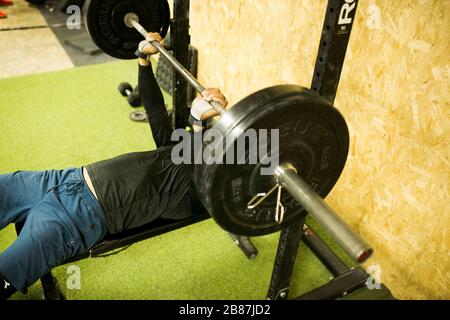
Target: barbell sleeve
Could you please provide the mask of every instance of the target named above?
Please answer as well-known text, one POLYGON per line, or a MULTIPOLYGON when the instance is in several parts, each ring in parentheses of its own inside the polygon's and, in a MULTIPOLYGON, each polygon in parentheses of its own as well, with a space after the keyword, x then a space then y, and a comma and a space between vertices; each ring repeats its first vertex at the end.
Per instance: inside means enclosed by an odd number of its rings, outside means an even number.
POLYGON ((371 247, 366 242, 350 229, 350 228, 337 214, 297 173, 296 169, 290 164, 283 164, 276 168, 275 173, 276 182, 286 189, 302 206, 330 235, 350 257, 354 259, 360 263, 369 258, 373 251, 371 247))
MULTIPOLYGON (((190 72, 169 53, 166 49, 161 46, 159 42, 155 41, 148 41, 152 46, 160 52, 172 65, 191 85, 198 93, 202 94, 205 89, 206 89, 190 72)), ((125 24, 128 25, 132 25, 146 40, 148 33, 142 25, 140 25, 135 16, 126 16, 125 19, 126 19, 125 24)), ((211 101, 207 103, 209 103, 212 107, 218 114, 222 115, 226 110, 221 104, 215 101, 211 101)))

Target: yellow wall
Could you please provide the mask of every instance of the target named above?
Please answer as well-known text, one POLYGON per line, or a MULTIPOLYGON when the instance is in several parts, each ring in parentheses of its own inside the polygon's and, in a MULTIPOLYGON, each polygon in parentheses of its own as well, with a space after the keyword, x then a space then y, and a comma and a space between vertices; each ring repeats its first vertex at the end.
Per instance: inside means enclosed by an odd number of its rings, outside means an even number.
MULTIPOLYGON (((388 1, 360 1, 360 2, 335 105, 340 109, 349 124, 351 136, 351 147, 348 162, 340 180, 327 199, 347 221, 373 245, 376 253, 366 266, 373 264, 381 266, 382 280, 398 298, 450 298, 450 236, 448 226, 450 221, 449 190, 449 100, 449 65, 450 0, 388 1)), ((289 0, 192 0, 191 5, 191 32, 193 45, 199 49, 199 80, 207 85, 221 87, 232 103, 261 88, 282 83, 310 84, 327 1, 289 0)))

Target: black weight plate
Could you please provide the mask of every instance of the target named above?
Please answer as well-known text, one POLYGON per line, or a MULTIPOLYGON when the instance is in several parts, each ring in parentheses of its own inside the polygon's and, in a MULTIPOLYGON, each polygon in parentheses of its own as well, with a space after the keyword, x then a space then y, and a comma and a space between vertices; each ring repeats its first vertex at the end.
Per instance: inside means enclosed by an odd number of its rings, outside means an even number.
POLYGON ((129 28, 125 25, 124 20, 125 14, 133 12, 139 17, 139 22, 148 32, 158 32, 164 38, 167 33, 170 21, 170 13, 168 4, 166 0, 86 0, 83 9, 86 27, 91 37, 98 47, 106 53, 114 57, 121 59, 136 59, 134 54, 138 46, 139 42, 143 40, 142 35, 133 28, 129 28))
MULTIPOLYGON (((219 120, 214 127, 222 133, 228 142, 235 141, 248 129, 279 129, 279 163, 290 162, 296 167, 301 177, 306 181, 324 198, 336 183, 344 167, 348 152, 349 142, 348 129, 345 121, 340 112, 311 90, 297 86, 283 85, 268 88, 255 93, 238 103, 219 120)), ((286 209, 283 222, 279 225, 274 219, 276 198, 275 193, 254 209, 247 209, 247 205, 252 197, 261 192, 267 192, 274 184, 273 176, 260 175, 261 164, 248 165, 225 164, 197 165, 195 177, 199 195, 205 206, 218 224, 226 230, 239 235, 254 236, 263 235, 275 232, 304 216, 307 212, 283 189, 282 203, 286 209)))

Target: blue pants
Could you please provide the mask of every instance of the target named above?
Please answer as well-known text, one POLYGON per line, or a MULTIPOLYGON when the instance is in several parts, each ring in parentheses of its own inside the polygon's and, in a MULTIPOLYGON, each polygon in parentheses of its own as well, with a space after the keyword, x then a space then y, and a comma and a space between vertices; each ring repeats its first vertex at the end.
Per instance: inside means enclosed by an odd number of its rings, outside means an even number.
POLYGON ((86 252, 106 235, 106 222, 100 204, 88 188, 84 181, 81 168, 72 168, 64 170, 56 170, 36 172, 21 171, 10 174, 0 175, 0 230, 11 223, 24 222, 24 226, 15 242, 0 255, 0 272, 17 290, 25 292, 28 287, 53 268, 62 264, 70 258, 86 252))

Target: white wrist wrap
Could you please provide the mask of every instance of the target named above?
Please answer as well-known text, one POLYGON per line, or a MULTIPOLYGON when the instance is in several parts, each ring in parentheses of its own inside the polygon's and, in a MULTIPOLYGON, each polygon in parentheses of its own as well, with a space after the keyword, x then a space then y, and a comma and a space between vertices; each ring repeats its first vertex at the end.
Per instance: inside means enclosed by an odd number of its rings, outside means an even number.
POLYGON ((144 40, 140 42, 139 45, 138 50, 141 52, 143 52, 143 49, 148 45, 150 45, 147 40, 144 40))
POLYGON ((193 101, 191 109, 191 114, 193 117, 195 119, 199 121, 201 120, 201 116, 206 112, 213 109, 211 105, 206 101, 202 99, 198 98, 193 101))

